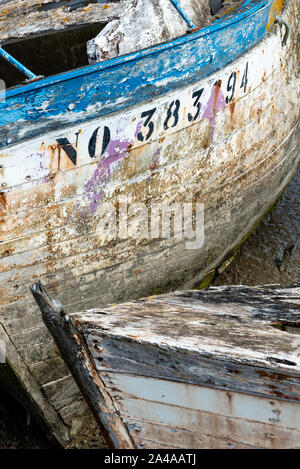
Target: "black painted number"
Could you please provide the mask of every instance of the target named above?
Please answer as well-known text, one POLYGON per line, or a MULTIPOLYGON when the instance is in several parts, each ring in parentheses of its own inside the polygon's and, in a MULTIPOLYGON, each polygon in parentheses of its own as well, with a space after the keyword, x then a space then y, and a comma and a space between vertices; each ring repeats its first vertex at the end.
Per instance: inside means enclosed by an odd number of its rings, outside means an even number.
POLYGON ((88 148, 89 156, 92 158, 103 155, 106 150, 111 138, 110 131, 110 129, 106 126, 104 126, 103 130, 102 141, 101 152, 97 151, 98 143, 100 141, 100 137, 99 132, 100 127, 96 128, 91 137, 89 141, 88 148))
POLYGON ((229 78, 227 85, 227 91, 232 93, 230 94, 232 95, 226 96, 226 102, 227 104, 233 100, 235 91, 236 82, 237 74, 236 72, 232 72, 229 78))
POLYGON ((195 98, 193 105, 193 106, 197 108, 196 112, 194 116, 190 113, 188 113, 188 118, 189 122, 195 121, 199 116, 201 108, 201 106, 200 99, 203 93, 204 89, 204 88, 201 89, 196 91, 192 94, 192 98, 195 98))
POLYGON ((240 88, 243 88, 244 89, 244 93, 246 93, 248 81, 248 61, 246 64, 245 70, 243 75, 241 84, 240 88))
POLYGON ((154 130, 154 124, 151 120, 156 110, 156 108, 153 108, 153 109, 146 111, 145 111, 141 114, 141 118, 147 117, 143 125, 146 129, 148 126, 148 132, 146 136, 144 136, 142 132, 139 132, 137 136, 138 140, 141 141, 148 140, 151 136, 154 130))
POLYGON ((171 102, 167 112, 167 116, 164 122, 163 127, 164 125, 164 130, 168 130, 171 127, 175 127, 177 125, 179 118, 180 101, 178 99, 176 100, 171 102), (172 118, 173 122, 171 126, 169 124, 169 122, 172 118))

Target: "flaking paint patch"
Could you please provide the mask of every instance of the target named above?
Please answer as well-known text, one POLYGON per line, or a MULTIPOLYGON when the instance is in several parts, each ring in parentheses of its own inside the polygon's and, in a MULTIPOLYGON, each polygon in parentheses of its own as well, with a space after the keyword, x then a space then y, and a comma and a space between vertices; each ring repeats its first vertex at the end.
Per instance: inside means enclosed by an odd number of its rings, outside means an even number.
MULTIPOLYGON (((41 151, 43 152, 37 152, 26 155, 26 159, 30 161, 30 166, 32 166, 34 171, 36 171, 39 173, 47 173, 42 179, 42 183, 46 183, 49 182, 49 177, 47 164, 46 166, 45 161, 46 155, 45 151, 41 151)), ((35 178, 38 175, 34 174, 32 176, 28 174, 31 178, 35 178)))
POLYGON ((253 0, 227 16, 225 25, 218 20, 211 25, 190 35, 179 37, 174 40, 155 47, 145 55, 144 50, 133 53, 124 60, 119 57, 106 62, 67 72, 55 77, 50 77, 7 91, 5 103, 0 103, 2 109, 0 131, 0 147, 11 146, 27 139, 31 139, 48 132, 62 128, 64 124, 70 125, 84 122, 87 118, 92 119, 142 103, 158 95, 163 95, 189 83, 193 79, 202 79, 223 68, 259 41, 265 37, 265 27, 269 11, 269 5, 264 4, 259 8, 259 0, 253 0), (213 50, 218 52, 213 61, 207 59, 207 50, 213 50), (40 108, 41 103, 51 100, 51 105, 45 110, 40 108), (70 94, 76 107, 69 112, 70 94), (125 78, 126 84, 119 85, 125 78), (26 94, 26 103, 23 99, 26 94))

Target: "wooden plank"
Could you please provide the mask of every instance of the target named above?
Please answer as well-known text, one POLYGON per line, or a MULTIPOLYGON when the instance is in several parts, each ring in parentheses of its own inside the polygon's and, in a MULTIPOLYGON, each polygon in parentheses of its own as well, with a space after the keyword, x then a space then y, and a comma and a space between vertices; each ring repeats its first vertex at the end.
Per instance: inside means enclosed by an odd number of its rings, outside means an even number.
MULTIPOLYGON (((214 295, 218 303, 218 296, 215 290, 208 290, 204 293, 195 293, 198 297, 197 308, 169 303, 168 297, 161 296, 158 302, 156 298, 144 299, 131 303, 109 306, 100 310, 100 314, 85 312, 71 317, 81 324, 82 330, 86 330, 87 339, 92 350, 92 340, 97 341, 97 336, 109 341, 115 337, 119 343, 124 337, 124 349, 131 347, 129 337, 135 337, 135 347, 142 343, 179 351, 185 354, 196 352, 206 358, 213 355, 215 359, 224 359, 248 365, 262 366, 271 370, 284 371, 297 375, 299 371, 299 351, 300 337, 275 330, 271 323, 292 317, 296 325, 299 320, 300 305, 280 298, 280 287, 271 287, 266 289, 241 287, 240 291, 226 287, 220 293, 220 304, 214 302, 214 295), (246 294, 250 296, 248 303, 246 294)), ((177 296, 189 299, 189 293, 173 293, 175 304, 177 296)), ((299 294, 299 287, 291 290, 291 299, 299 294)))
MULTIPOLYGON (((234 441, 229 439, 206 437, 206 444, 201 445, 205 438, 202 434, 201 437, 195 444, 191 443, 186 449, 245 449, 256 449, 249 445, 245 445, 234 441)), ((144 439, 137 436, 136 439, 139 449, 149 449, 184 449, 181 444, 176 446, 170 442, 167 444, 165 444, 161 441, 159 442, 155 440, 148 439, 144 439)), ((185 437, 185 434, 181 436, 185 437)), ((188 458, 184 459, 188 461, 188 458)))
MULTIPOLYGON (((153 401, 141 400, 129 397, 125 398, 121 397, 118 401, 119 410, 124 420, 129 427, 137 443, 144 438, 157 442, 152 447, 160 447, 160 443, 174 445, 178 444, 180 448, 226 448, 229 443, 238 448, 246 446, 260 448, 299 448, 299 430, 284 427, 280 425, 261 422, 207 412, 200 410, 190 409, 158 403, 153 401)), ((274 420, 281 414, 274 413, 274 420)))
POLYGON ((82 425, 82 419, 84 416, 88 416, 87 418, 93 419, 93 415, 90 415, 90 411, 83 397, 80 396, 70 404, 66 405, 66 406, 59 409, 59 413, 68 426, 69 425, 71 429, 71 435, 74 431, 74 427, 82 425), (72 428, 73 425, 73 430, 72 428))
MULTIPOLYGON (((270 326, 300 326, 300 286, 285 288, 277 286, 259 287, 216 287, 201 291, 176 292, 64 316, 61 305, 51 300, 39 283, 31 288, 41 308, 44 320, 49 327, 96 416, 102 417, 98 398, 96 398, 97 387, 108 396, 118 414, 127 425, 130 436, 137 447, 154 446, 156 441, 152 434, 143 435, 143 422, 163 427, 161 437, 163 447, 175 445, 163 437, 165 426, 186 431, 184 447, 196 446, 237 447, 255 446, 260 438, 259 447, 273 447, 274 442, 281 447, 297 447, 300 434, 300 411, 297 388, 300 384, 299 336, 270 326), (136 367, 128 374, 126 362, 136 367), (139 420, 140 428, 132 426, 132 420, 139 420), (157 380, 157 368, 162 378, 157 380), (122 373, 115 373, 118 366, 122 373), (207 438, 200 439, 203 432, 207 438), (243 438, 239 437, 243 427, 243 438), (203 364, 207 371, 203 374, 203 364), (173 373, 170 381, 167 376, 173 373), (282 439, 288 435, 288 441, 282 439), (186 364, 192 358, 192 363, 186 364)), ((53 401, 58 409, 70 404, 68 391, 58 392, 55 382, 53 401)), ((113 438, 119 438, 119 430, 112 426, 113 438)), ((52 385, 45 385, 45 389, 52 390, 52 385)))
POLYGON ((21 348, 26 346, 29 336, 32 341, 32 342, 37 344, 40 343, 46 344, 48 342, 52 340, 51 334, 43 327, 41 323, 40 324, 36 324, 35 327, 31 328, 30 329, 25 331, 20 331, 19 329, 18 333, 12 334, 11 335, 12 338, 17 348, 21 348))
MULTIPOLYGON (((12 269, 11 274, 16 276, 20 275, 24 276, 25 272, 23 270, 26 266, 26 272, 28 272, 28 276, 33 272, 39 271, 41 275, 45 274, 49 269, 49 263, 53 263, 50 258, 53 257, 53 253, 48 255, 49 259, 47 263, 43 266, 42 262, 37 265, 33 264, 30 268, 26 263, 22 269, 12 269)), ((57 265, 57 269, 70 268, 75 262, 75 258, 71 254, 64 261, 62 265, 57 265)), ((11 295, 12 291, 15 293, 19 291, 14 288, 14 284, 10 286, 5 296, 5 289, 2 293, 4 301, 6 295, 11 295)), ((87 258, 86 253, 82 253, 81 257, 86 260, 90 260, 90 269, 93 269, 93 264, 91 264, 92 260, 91 257, 87 258)), ((107 260, 107 253, 102 260, 105 267, 107 260)), ((103 249, 98 251, 98 256, 103 257, 101 253, 104 253, 103 249)), ((78 266, 72 269, 76 271, 80 266, 80 260, 78 266)), ((2 274, 4 278, 10 274, 9 269, 6 276, 4 273, 2 274)), ((22 290, 24 291, 26 285, 22 282, 22 290)), ((97 263, 99 263, 99 257, 97 257, 97 263)), ((59 263, 59 259, 57 259, 57 263, 59 263)), ((127 256, 130 256, 129 252, 127 256)), ((64 249, 61 251, 64 252, 64 249)), ((78 257, 76 260, 78 261, 78 257)), ((82 265, 82 269, 84 268, 82 265)), ((94 262, 95 265, 95 259, 94 262)))
MULTIPOLYGON (((87 381, 83 384, 83 376, 76 370, 75 377, 80 381, 84 394, 93 409, 90 386, 95 384, 100 376, 101 387, 114 403, 115 409, 126 424, 137 447, 161 445, 154 435, 154 428, 157 424, 161 432, 162 447, 173 447, 176 440, 170 441, 170 433, 179 431, 179 438, 185 437, 183 447, 275 447, 298 447, 300 428, 299 386, 300 382, 299 363, 292 363, 286 341, 277 340, 283 334, 295 350, 291 334, 269 326, 276 319, 278 325, 294 324, 295 329, 300 323, 299 287, 285 288, 276 286, 260 287, 216 287, 201 291, 178 292, 138 300, 128 303, 57 317, 54 307, 38 283, 33 288, 36 297, 40 302, 44 320, 50 327, 61 350, 70 334, 77 338, 77 342, 82 345, 74 363, 69 360, 74 354, 74 342, 65 352, 65 357, 74 373, 74 366, 80 365, 85 374, 88 366, 95 370, 87 375, 87 381), (268 353, 280 344, 276 354, 286 354, 277 363, 275 357, 267 362, 257 355, 258 345, 262 345, 268 353), (224 344, 221 353, 216 344, 224 327, 226 331, 226 356, 224 344), (243 348, 233 343, 236 336, 243 339, 243 348), (252 330, 256 332, 256 343, 253 343, 252 330), (48 311, 40 298, 46 298, 48 311), (132 367, 129 374, 125 364, 132 367), (268 341, 268 334, 274 339, 268 341), (158 379, 158 370, 162 379, 158 379)), ((61 398, 61 393, 55 393, 56 405, 61 398)), ((296 333, 296 344, 300 340, 296 333)), ((67 399, 62 406, 69 404, 67 399)))
POLYGON ((299 377, 295 376, 291 373, 280 371, 273 371, 266 367, 245 364, 241 366, 233 361, 201 357, 189 353, 183 354, 171 348, 157 348, 133 343, 131 347, 127 347, 121 342, 114 340, 116 347, 111 342, 99 341, 98 346, 103 348, 103 356, 94 354, 95 366, 100 373, 106 376, 112 371, 129 373, 151 377, 168 379, 176 381, 214 387, 222 389, 250 392, 254 394, 272 397, 283 398, 299 401, 300 383, 299 377), (111 350, 117 354, 110 356, 111 350))
POLYGON ((68 375, 69 371, 63 360, 59 357, 55 357, 32 364, 30 368, 33 375, 39 384, 39 385, 43 385, 50 382, 54 381, 68 375))
POLYGON ((184 448, 197 449, 238 449, 247 448, 284 449, 299 448, 299 433, 289 429, 278 427, 274 430, 274 426, 265 424, 248 422, 244 420, 239 420, 207 413, 199 412, 198 417, 198 426, 189 431, 183 428, 169 427, 156 422, 155 423, 136 419, 129 419, 124 416, 124 420, 133 434, 138 447, 147 448, 175 448, 180 449, 184 448))
POLYGON ((53 346, 53 340, 49 338, 48 342, 41 342, 35 343, 34 341, 30 342, 24 343, 19 347, 19 351, 22 356, 26 362, 30 365, 41 361, 50 359, 58 356, 58 351, 53 346))
MULTIPOLYGON (((300 404, 283 400, 258 397, 247 393, 237 393, 233 391, 227 391, 160 379, 147 378, 140 376, 134 376, 122 373, 120 374, 110 373, 105 382, 110 393, 117 401, 120 408, 127 416, 148 420, 157 421, 177 427, 181 426, 181 421, 177 415, 177 411, 183 414, 186 410, 206 412, 227 417, 266 424, 272 423, 277 426, 297 430, 300 436, 300 404), (140 408, 147 407, 146 413, 140 408), (172 419, 178 418, 177 425, 172 419), (172 414, 171 418, 166 414, 172 414)), ((195 423, 195 418, 190 423, 186 428, 192 429, 195 423)))
POLYGON ((33 377, 29 369, 6 332, 2 324, 0 322, 0 336, 6 345, 6 362, 11 368, 13 372, 16 376, 27 395, 33 414, 44 423, 50 432, 57 440, 63 446, 67 444, 69 440, 69 430, 47 399, 33 377))
POLYGON ((118 448, 131 448, 134 446, 125 426, 116 413, 114 405, 101 380, 93 371, 89 357, 78 341, 79 337, 74 330, 70 333, 68 320, 66 321, 61 304, 56 301, 52 301, 40 284, 32 285, 32 292, 43 313, 44 321, 51 320, 48 324, 49 330, 54 334, 55 340, 59 343, 60 351, 65 350, 66 362, 75 374, 77 382, 81 388, 89 381, 89 395, 87 401, 103 433, 107 440, 108 444, 118 448), (62 333, 64 337, 61 342, 62 333), (79 358, 84 358, 82 362, 79 358), (60 324, 57 329, 58 322, 60 324), (57 335, 55 331, 59 332, 57 335))
MULTIPOLYGON (((83 275, 85 273, 85 269, 87 270, 87 274, 95 269, 96 269, 96 264, 99 269, 99 263, 102 256, 95 258, 83 256, 86 261, 91 261, 87 264, 82 266, 78 265, 78 258, 73 256, 68 260, 73 265, 77 266, 63 271, 63 268, 56 272, 56 276, 57 284, 66 287, 67 283, 73 284, 70 289, 70 293, 73 298, 72 304, 74 301, 74 297, 78 292, 79 302, 82 295, 81 291, 83 287, 79 285, 75 292, 74 290, 74 280, 72 277, 72 273, 79 273, 80 270, 83 275), (63 278, 67 275, 67 279, 63 278), (71 272, 67 271, 71 270, 71 272)), ((40 271, 43 264, 39 264, 26 268, 26 272, 30 274, 31 269, 32 278, 42 277, 43 272, 45 276, 48 271, 53 272, 53 268, 55 263, 54 258, 52 261, 49 257, 49 262, 44 266, 45 272, 40 271)), ((147 277, 147 273, 144 269, 148 266, 151 270, 151 264, 150 260, 152 255, 152 264, 154 261, 154 255, 153 251, 148 255, 149 247, 146 242, 145 246, 141 245, 139 251, 140 262, 144 264, 143 269, 143 273, 146 279, 147 277), (147 254, 146 258, 142 259, 142 253, 146 248, 147 254)), ((191 262, 194 255, 193 252, 184 252, 184 257, 180 251, 180 243, 178 243, 173 245, 176 250, 178 251, 178 255, 174 256, 173 261, 171 259, 167 262, 173 262, 174 264, 173 272, 179 271, 178 266, 179 258, 183 262, 189 258, 191 258, 191 262)), ((99 271, 92 274, 91 279, 95 281, 97 277, 103 277, 104 272, 99 271)), ((21 270, 12 270, 11 274, 18 276, 19 275, 25 275, 21 270)), ((82 280, 82 284, 86 284, 88 276, 84 278, 78 278, 78 280, 82 280)), ((11 293, 15 294, 19 292, 17 291, 14 284, 14 288, 11 287, 11 293)), ((84 292, 86 297, 87 296, 91 297, 92 291, 87 295, 88 292, 84 292)), ((21 283, 23 291, 26 286, 25 282, 21 283)), ((102 300, 108 302, 113 300, 113 296, 110 300, 109 298, 102 300)), ((134 250, 136 250, 135 245, 130 247, 134 250)), ((20 301, 21 296, 15 297, 20 301)), ((1 294, 5 295, 5 290, 3 290, 1 294)), ((157 254, 161 257, 159 249, 157 254)), ((130 252, 128 252, 126 257, 130 256, 130 252)), ((128 285, 126 288, 124 284, 124 290, 128 289, 128 285)), ((111 268, 104 274, 107 275, 111 268)), ((159 247, 159 241, 155 244, 159 247)), ((7 272, 7 276, 9 277, 10 272, 7 272)), ((209 219, 209 214, 205 219, 209 219)), ((69 299, 65 300, 69 303, 69 299)), ((212 228, 214 223, 211 223, 212 228)), ((13 280, 17 277, 12 277, 13 280)), ((108 294, 107 289, 104 289, 108 294)), ((4 277, 5 279, 5 274, 2 274, 4 277)), ((153 241, 152 243, 152 249, 153 247, 153 241)), ((213 265, 210 267, 213 268, 213 265)), ((170 264, 170 268, 172 267, 170 264)), ((119 268, 117 265, 117 269, 119 268)), ((3 303, 5 305, 4 300, 3 303)), ((29 284, 29 278, 28 281, 29 284)), ((28 289, 28 283, 27 286, 28 289)))
POLYGON ((80 398, 80 392, 78 388, 71 375, 67 375, 62 378, 52 382, 49 382, 41 387, 43 391, 55 409, 58 410, 69 405, 72 405, 72 403, 80 398))

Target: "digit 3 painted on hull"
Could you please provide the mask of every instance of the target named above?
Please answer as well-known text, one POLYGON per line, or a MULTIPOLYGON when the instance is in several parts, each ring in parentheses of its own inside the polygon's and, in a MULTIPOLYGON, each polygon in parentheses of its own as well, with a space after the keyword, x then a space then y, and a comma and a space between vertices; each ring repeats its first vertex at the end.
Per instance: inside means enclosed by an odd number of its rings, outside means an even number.
POLYGON ((299 109, 299 46, 296 39, 299 26, 299 3, 295 0, 286 1, 250 0, 200 30, 150 48, 93 65, 51 76, 6 90, 0 103, 0 139, 1 191, 0 195, 1 235, 1 338, 11 345, 7 349, 8 364, 21 379, 23 389, 31 396, 29 401, 57 439, 65 446, 88 415, 80 394, 44 326, 28 287, 36 279, 41 279, 71 312, 181 286, 191 287, 209 276, 231 256, 286 187, 299 163, 298 137, 299 109), (186 250, 184 239, 173 238, 109 239, 100 228, 103 224, 103 203, 113 204, 117 211, 122 199, 149 207, 152 203, 171 204, 204 203, 204 242, 202 248, 186 250))

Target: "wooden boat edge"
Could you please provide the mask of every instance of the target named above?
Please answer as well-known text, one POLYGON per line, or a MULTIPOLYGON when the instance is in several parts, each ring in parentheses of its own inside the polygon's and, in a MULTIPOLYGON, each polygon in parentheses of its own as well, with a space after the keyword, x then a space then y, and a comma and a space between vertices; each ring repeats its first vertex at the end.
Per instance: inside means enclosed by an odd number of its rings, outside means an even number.
MULTIPOLYGON (((103 368, 103 372, 106 376, 106 380, 104 383, 101 378, 101 372, 97 371, 92 353, 89 347, 89 343, 86 342, 86 338, 83 334, 85 326, 93 328, 93 321, 92 317, 99 319, 98 323, 101 329, 101 318, 103 318, 104 311, 107 310, 107 314, 110 314, 110 307, 103 308, 98 311, 87 312, 87 318, 84 313, 73 313, 70 315, 65 314, 62 307, 59 303, 53 303, 40 283, 35 283, 31 288, 33 294, 41 310, 43 317, 45 323, 51 332, 58 346, 72 371, 73 375, 80 387, 86 399, 94 414, 98 416, 97 420, 99 421, 99 415, 102 416, 102 409, 97 409, 94 402, 94 398, 99 399, 99 394, 97 394, 97 389, 91 389, 91 382, 93 385, 100 376, 101 385, 98 384, 98 391, 106 393, 106 391, 110 394, 111 398, 118 397, 118 403, 117 407, 119 407, 122 397, 122 388, 117 389, 113 386, 119 386, 114 382, 114 378, 109 378, 109 365, 103 368), (111 389, 105 388, 109 381, 111 384, 111 389), (79 362, 81 366, 77 366, 79 362)), ((271 405, 274 405, 274 401, 281 401, 283 407, 293 405, 293 400, 287 397, 283 397, 279 395, 271 397, 266 394, 253 392, 251 389, 242 391, 229 386, 222 387, 213 385, 208 385, 208 389, 205 391, 207 385, 203 383, 199 385, 203 392, 208 392, 210 388, 212 393, 219 393, 218 389, 222 391, 231 399, 240 399, 238 396, 241 392, 241 402, 245 401, 246 397, 242 397, 242 395, 251 397, 252 396, 256 399, 267 398, 267 400, 271 401, 271 405)), ((269 287, 270 294, 274 292, 280 295, 280 290, 282 290, 288 304, 290 304, 290 310, 293 311, 293 304, 292 300, 295 295, 297 299, 297 293, 299 290, 299 285, 294 285, 294 287, 290 289, 291 297, 290 299, 287 288, 273 286, 264 286, 264 291, 267 297, 269 287)), ((156 301, 158 306, 165 301, 166 303, 174 297, 174 303, 173 308, 178 308, 176 301, 176 292, 175 294, 169 294, 151 298, 150 297, 149 302, 156 301)), ((125 369, 119 372, 121 377, 125 380, 131 376, 135 379, 141 378, 145 376, 142 366, 139 373, 129 372, 125 369)), ((258 368, 258 373, 262 376, 270 377, 272 372, 274 375, 274 381, 278 380, 281 372, 274 367, 273 372, 270 369, 258 368)), ((172 383, 179 385, 180 381, 175 378, 170 380, 170 377, 166 376, 162 376, 157 378, 157 386, 159 386, 159 382, 172 383)), ((258 287, 244 287, 245 291, 249 290, 254 292, 253 294, 258 296, 262 293, 258 287)), ((213 307, 213 298, 214 292, 218 291, 218 287, 214 287, 214 288, 207 290, 207 295, 211 297, 212 305, 213 307)), ((159 442, 154 439, 150 448, 156 447, 164 447, 164 442, 163 440, 159 442)), ((243 286, 234 286, 233 289, 239 295, 241 290, 242 298, 246 294, 243 290, 243 286)), ((124 345, 126 341, 126 337, 125 335, 118 346, 117 344, 117 349, 121 346, 121 342, 124 345)), ((182 380, 182 385, 190 386, 188 381, 186 378, 182 380)), ((115 409, 114 414, 117 421, 119 417, 119 412, 115 409)), ((128 344, 129 348, 132 341, 132 343, 137 339, 132 339, 128 336, 129 343, 128 344)), ((183 393, 187 392, 187 400, 189 395, 188 389, 183 388, 183 393)), ((126 400, 126 396, 129 391, 125 389, 123 398, 126 400)), ((233 374, 234 370, 232 368, 234 362, 230 362, 229 369, 230 367, 233 374)), ((143 298, 135 303, 141 303, 141 307, 143 308, 143 298)), ((134 303, 128 303, 127 306, 134 308, 134 303)), ((195 290, 195 294, 199 294, 199 298, 201 298, 201 292, 195 290)), ((221 295, 223 290, 230 289, 230 287, 221 288, 221 295)), ((99 343, 100 351, 99 356, 101 356, 101 340, 99 343)), ((155 376, 149 375, 150 378, 155 381, 155 376)), ((133 446, 121 446, 127 448, 135 447, 133 442, 133 446)), ((137 423, 141 424, 143 420, 138 419, 137 423)), ((128 414, 127 423, 127 428, 130 419, 128 414)), ((269 314, 269 306, 266 305, 266 309, 269 314)), ((111 339, 114 340, 113 329, 112 332, 111 339)), ((103 338, 107 342, 106 334, 104 334, 103 338)), ((116 371, 112 368, 112 377, 116 371)), ((294 404, 299 405, 299 401, 294 401, 294 404)), ((179 411, 179 407, 177 410, 173 406, 173 411, 179 411)), ((288 442, 284 442, 283 444, 284 448, 288 442)), ((218 305, 219 300, 216 299, 216 305, 218 305)), ((134 440, 139 437, 135 434, 134 440)), ((277 434, 280 435, 280 427, 277 434)), ((132 428, 129 424, 130 433, 132 428)), ((106 326, 102 332, 105 333, 105 332, 106 326)), ((263 309, 263 299, 261 304, 263 309)), ((276 423, 277 419, 274 419, 274 423, 276 423)), ((137 350, 132 352, 136 354, 137 350)), ((161 356, 161 360, 163 361, 163 356, 161 356)), ((290 377, 294 376, 293 372, 290 377)), ((206 294, 204 290, 204 298, 206 294)), ((179 296, 181 292, 177 292, 179 296)), ((186 292, 190 294, 194 292, 186 292)), ((147 297, 144 301, 148 301, 147 297)), ((172 308, 172 300, 170 305, 172 308)), ((127 307, 125 303, 123 307, 127 307)), ((122 304, 118 306, 122 308, 122 304)), ((119 309, 117 305, 115 309, 119 309)), ((230 438, 230 434, 226 437, 230 438)), ((270 439, 274 438, 274 434, 270 439)), ((299 312, 299 306, 297 306, 298 310, 299 312)), ((182 445, 185 447, 183 441, 182 445)), ((221 391, 220 399, 222 395, 221 391)), ((257 423, 259 429, 259 423, 257 423)), ((143 346, 142 342, 140 345, 143 346)), ((128 396, 130 399, 130 394, 128 396)), ((201 429, 199 435, 201 434, 201 429)), ((224 445, 226 440, 225 438, 224 445)), ((154 400, 156 402, 155 397, 154 400)))
MULTIPOLYGON (((198 31, 194 31, 183 36, 134 52, 91 65, 86 66, 56 75, 43 78, 32 83, 21 85, 5 91, 5 99, 22 93, 44 87, 80 76, 89 74, 113 67, 117 65, 133 61, 146 56, 154 54, 161 50, 174 48, 182 44, 188 43, 234 24, 244 21, 247 17, 251 16, 262 9, 268 7, 270 1, 273 1, 275 5, 278 0, 244 0, 246 1, 231 13, 220 19, 216 19, 211 25, 206 26, 198 31), (253 3, 253 7, 249 8, 250 3, 253 3)), ((271 18, 268 23, 268 30, 275 21, 275 16, 270 13, 271 18)), ((0 94, 0 100, 2 99, 3 91, 0 94)), ((280 0, 282 4, 284 0, 280 0)))

